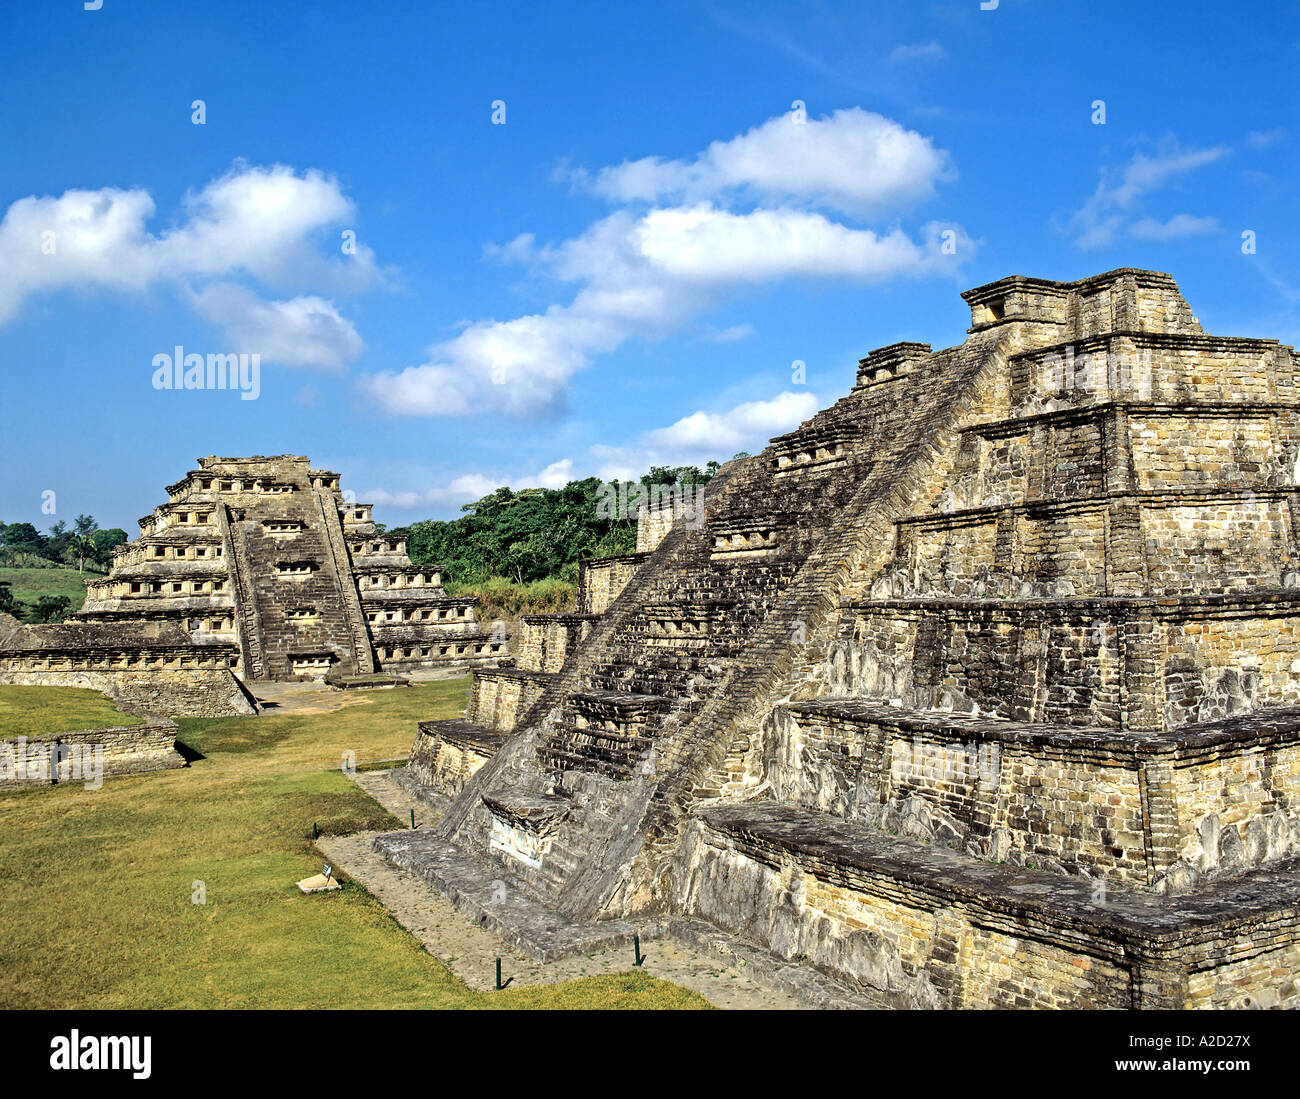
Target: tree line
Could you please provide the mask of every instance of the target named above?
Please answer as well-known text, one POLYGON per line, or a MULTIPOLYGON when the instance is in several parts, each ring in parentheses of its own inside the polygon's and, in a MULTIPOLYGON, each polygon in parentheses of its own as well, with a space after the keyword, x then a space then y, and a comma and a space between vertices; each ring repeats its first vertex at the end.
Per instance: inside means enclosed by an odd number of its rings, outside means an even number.
MULTIPOLYGON (((119 528, 101 529, 92 515, 83 514, 77 516, 71 525, 61 520, 56 522, 44 534, 29 522, 9 523, 0 522, 0 566, 47 568, 74 566, 82 573, 86 570, 105 571, 111 563, 113 549, 127 541, 126 532, 119 528)), ((9 582, 0 580, 0 611, 29 621, 44 622, 60 620, 71 607, 71 598, 61 595, 41 595, 32 603, 21 602, 12 593, 9 582)))
POLYGON ((463 516, 452 520, 423 520, 388 532, 405 536, 409 556, 415 564, 442 566, 445 579, 460 585, 478 585, 498 576, 520 585, 548 579, 576 581, 579 562, 585 558, 632 552, 636 542, 636 514, 620 515, 607 505, 613 490, 638 484, 648 490, 656 486, 694 486, 707 484, 721 466, 713 460, 702 469, 696 466, 657 466, 633 482, 605 482, 595 477, 571 482, 558 489, 533 488, 516 491, 503 487, 462 508, 463 516))

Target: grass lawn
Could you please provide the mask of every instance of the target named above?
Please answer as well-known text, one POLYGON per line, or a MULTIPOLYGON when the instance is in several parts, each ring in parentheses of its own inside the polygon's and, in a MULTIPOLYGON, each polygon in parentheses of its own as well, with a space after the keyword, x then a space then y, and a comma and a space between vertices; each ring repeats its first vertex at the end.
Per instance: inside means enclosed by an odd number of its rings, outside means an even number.
POLYGON ((70 600, 69 614, 79 610, 85 599, 84 580, 96 578, 104 574, 97 572, 79 573, 76 569, 54 568, 0 567, 0 582, 9 581, 13 597, 32 607, 42 595, 67 596, 70 600))
POLYGON ((98 691, 78 688, 0 685, 0 737, 32 736, 102 727, 141 724, 142 717, 125 713, 98 691))
POLYGON ((0 796, 0 1008, 679 1008, 708 1006, 694 994, 636 971, 544 987, 477 993, 455 978, 361 888, 347 881, 339 892, 304 897, 294 881, 319 871, 322 859, 309 842, 314 820, 326 834, 403 826, 338 771, 344 750, 352 750, 358 762, 406 754, 418 719, 457 716, 469 681, 460 678, 374 692, 333 713, 181 720, 181 740, 204 755, 184 770, 108 779, 97 792, 72 783, 0 796), (205 883, 206 904, 190 899, 198 881, 205 883))

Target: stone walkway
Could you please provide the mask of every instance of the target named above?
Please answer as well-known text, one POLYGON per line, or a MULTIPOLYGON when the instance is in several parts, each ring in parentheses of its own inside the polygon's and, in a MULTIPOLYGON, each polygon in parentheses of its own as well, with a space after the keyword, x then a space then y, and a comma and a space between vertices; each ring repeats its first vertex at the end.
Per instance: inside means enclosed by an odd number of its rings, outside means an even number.
MULTIPOLYGON (((516 986, 554 983, 594 975, 624 972, 634 968, 632 947, 622 947, 541 963, 527 959, 457 910, 452 902, 413 873, 393 866, 372 848, 375 831, 320 838, 316 845, 338 869, 369 891, 409 931, 471 988, 487 991, 495 988, 495 960, 502 957, 502 976, 516 986)), ((806 1009, 813 1006, 868 1007, 880 1006, 825 980, 810 979, 804 967, 788 966, 756 950, 749 958, 730 936, 715 936, 726 941, 726 961, 709 949, 713 937, 697 934, 695 927, 683 925, 684 936, 665 936, 642 942, 643 971, 696 992, 716 1007, 735 1009, 806 1009)), ((352 774, 353 781, 401 820, 409 820, 412 807, 419 827, 433 827, 440 814, 427 803, 406 795, 387 770, 352 774)))

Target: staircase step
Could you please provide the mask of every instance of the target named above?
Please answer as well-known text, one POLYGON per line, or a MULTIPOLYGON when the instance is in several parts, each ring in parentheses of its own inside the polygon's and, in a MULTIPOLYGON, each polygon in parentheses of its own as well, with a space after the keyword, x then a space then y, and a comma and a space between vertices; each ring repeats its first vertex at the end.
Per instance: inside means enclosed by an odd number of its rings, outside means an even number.
POLYGON ((501 731, 480 725, 461 719, 445 719, 419 722, 418 727, 421 734, 435 737, 446 743, 464 748, 473 748, 478 753, 490 756, 495 754, 508 738, 509 734, 501 731))

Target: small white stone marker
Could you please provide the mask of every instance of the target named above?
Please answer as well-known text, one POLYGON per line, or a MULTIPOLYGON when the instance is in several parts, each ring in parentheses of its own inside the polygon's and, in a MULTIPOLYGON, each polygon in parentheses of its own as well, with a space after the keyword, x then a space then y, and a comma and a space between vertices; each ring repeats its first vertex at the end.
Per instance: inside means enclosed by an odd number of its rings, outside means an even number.
POLYGON ((332 866, 326 862, 322 873, 299 881, 296 883, 301 891, 305 894, 340 889, 341 885, 332 877, 332 866))

